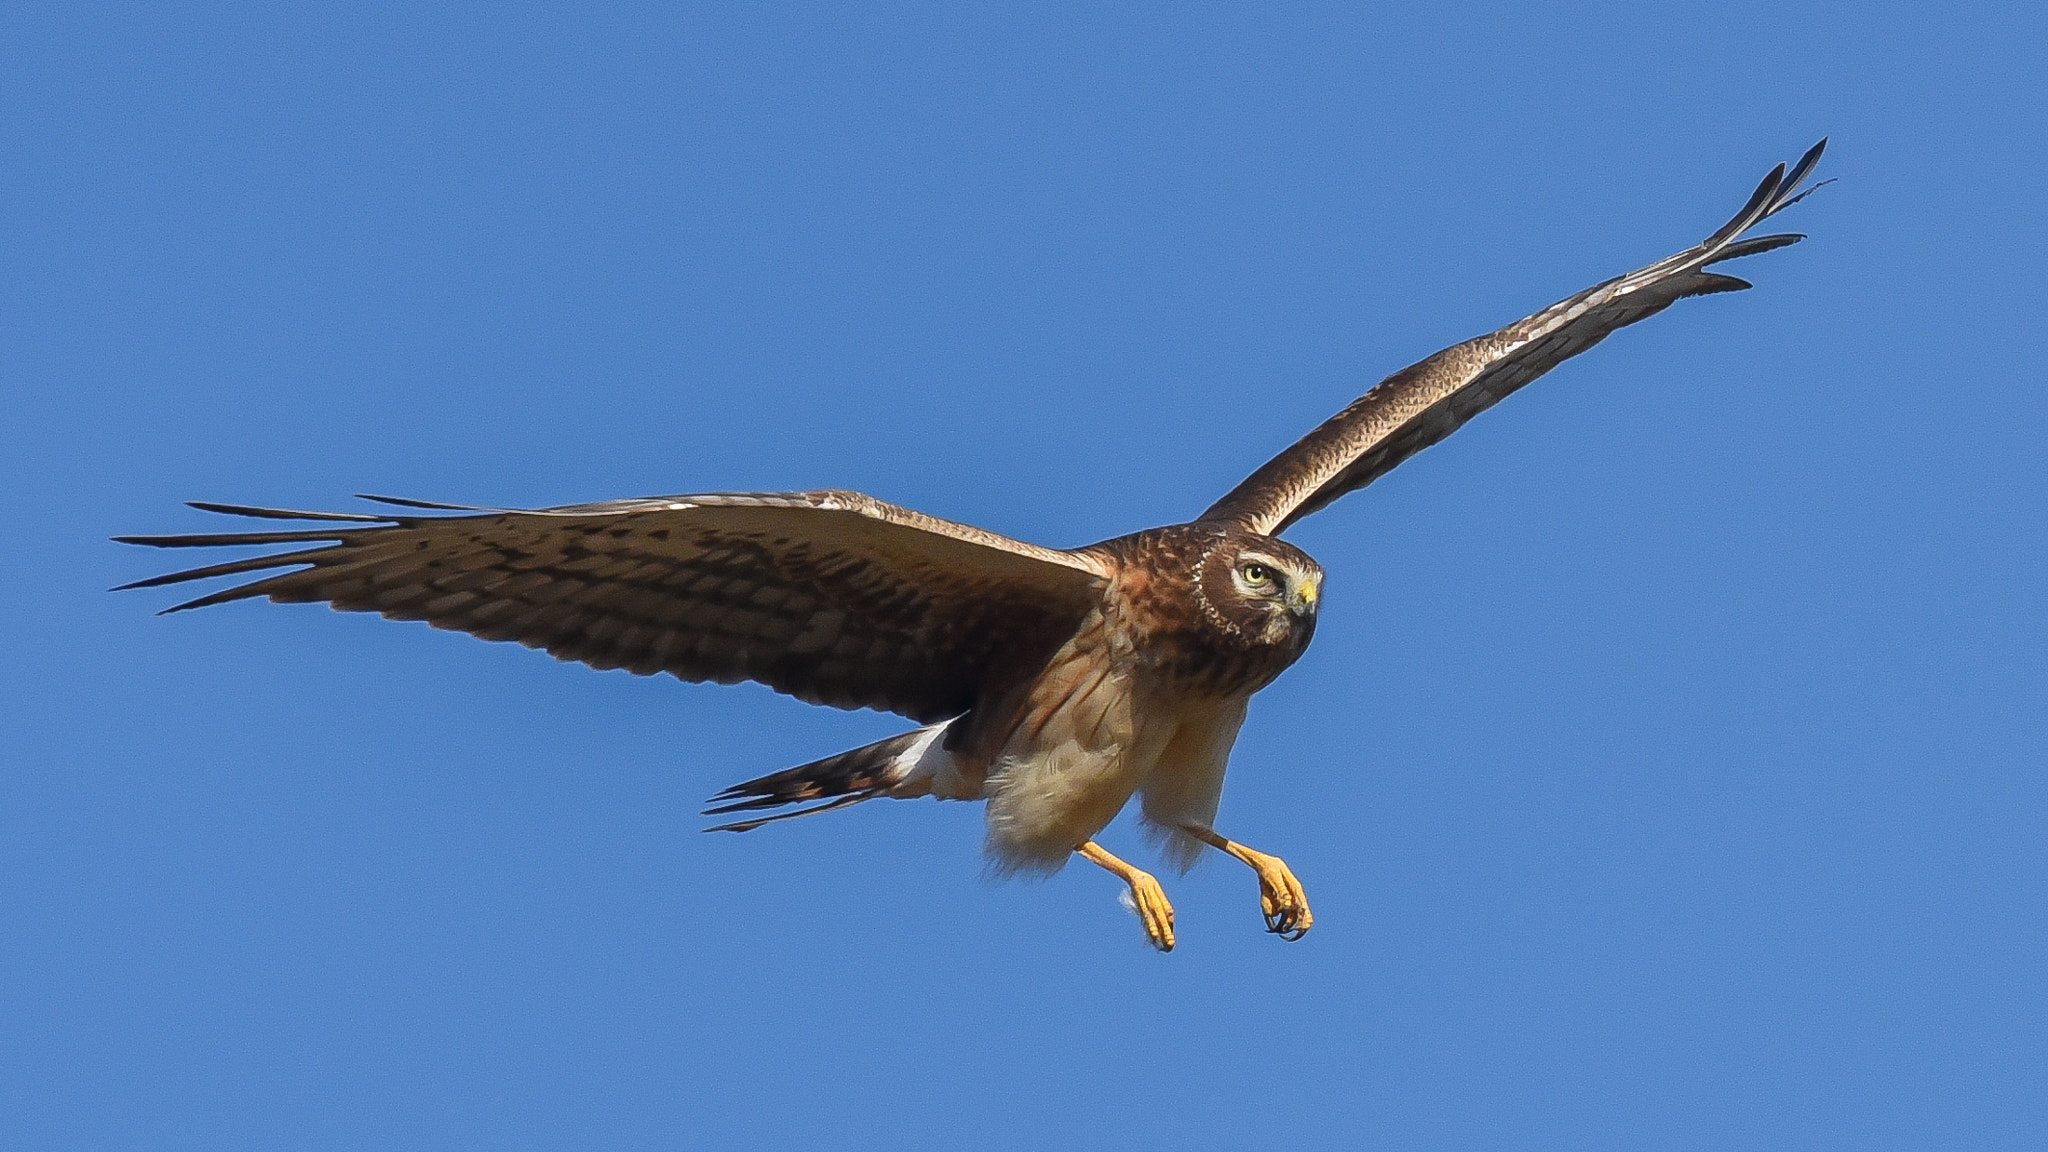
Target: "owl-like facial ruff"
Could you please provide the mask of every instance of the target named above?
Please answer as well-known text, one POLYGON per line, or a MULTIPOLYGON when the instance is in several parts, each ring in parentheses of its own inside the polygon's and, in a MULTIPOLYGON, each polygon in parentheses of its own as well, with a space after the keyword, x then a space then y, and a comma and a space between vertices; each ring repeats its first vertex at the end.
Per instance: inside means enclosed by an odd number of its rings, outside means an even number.
POLYGON ((1306 648, 1314 632, 1324 573, 1320 565, 1299 549, 1276 538, 1232 532, 1218 539, 1201 558, 1194 583, 1206 619, 1231 642, 1251 648, 1278 649, 1287 653, 1289 662, 1306 648))

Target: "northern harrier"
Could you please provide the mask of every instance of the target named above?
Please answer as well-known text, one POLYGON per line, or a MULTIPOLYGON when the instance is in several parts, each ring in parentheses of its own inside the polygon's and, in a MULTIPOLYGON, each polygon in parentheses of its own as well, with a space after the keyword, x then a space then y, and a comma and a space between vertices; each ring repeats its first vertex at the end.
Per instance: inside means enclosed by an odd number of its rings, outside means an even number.
POLYGON ((293 567, 174 607, 170 612, 263 595, 276 602, 318 602, 524 644, 594 667, 725 683, 754 680, 810 703, 895 712, 926 726, 724 790, 707 815, 817 804, 720 826, 732 831, 880 797, 986 800, 987 850, 997 871, 1054 871, 1077 853, 1123 879, 1153 945, 1172 949, 1174 912, 1156 880, 1093 841, 1135 793, 1171 864, 1184 870, 1210 845, 1256 870, 1267 930, 1295 940, 1313 923, 1302 887, 1285 864, 1213 831, 1227 759, 1251 698, 1303 654, 1315 627, 1324 571, 1311 557, 1277 537, 1292 523, 1380 476, 1559 363, 1681 298, 1751 287, 1708 266, 1792 244, 1800 235, 1741 236, 1793 202, 1826 143, 1771 171, 1736 217, 1695 247, 1579 293, 1493 333, 1452 346, 1388 378, 1255 472, 1195 520, 1066 551, 1035 546, 844 491, 656 497, 532 510, 504 510, 378 498, 414 512, 369 515, 194 504, 205 511, 324 524, 300 530, 119 538, 152 546, 319 545, 140 580, 128 589, 293 567))

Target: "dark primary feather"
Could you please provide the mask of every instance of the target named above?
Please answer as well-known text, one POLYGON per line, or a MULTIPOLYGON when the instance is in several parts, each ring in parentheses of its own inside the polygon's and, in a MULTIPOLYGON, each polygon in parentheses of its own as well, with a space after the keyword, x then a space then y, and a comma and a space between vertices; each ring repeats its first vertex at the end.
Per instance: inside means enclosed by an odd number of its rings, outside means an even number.
MULTIPOLYGON (((177 572, 123 586, 141 588, 283 568, 297 569, 198 597, 168 612, 263 596, 278 602, 317 602, 520 643, 596 667, 727 683, 751 679, 810 702, 893 711, 924 722, 948 718, 969 708, 993 669, 1045 660, 1100 596, 1101 572, 1087 557, 1033 546, 844 492, 665 497, 527 511, 489 511, 437 516, 305 513, 227 505, 198 505, 211 511, 263 518, 333 522, 336 526, 287 531, 117 538, 152 546, 318 545, 177 572)), ((459 513, 459 506, 386 501, 459 513)))
POLYGON ((1821 140, 1789 170, 1780 165, 1763 180, 1740 212, 1699 245, 1626 275, 1596 285, 1494 333, 1452 346, 1391 376, 1262 467, 1204 513, 1202 520, 1229 522, 1250 531, 1276 535, 1298 519, 1375 480, 1421 450, 1443 439, 1481 411, 1618 329, 1653 315, 1684 297, 1749 288, 1744 280, 1704 271, 1710 265, 1792 244, 1803 237, 1787 234, 1737 240, 1744 232, 1808 194, 1796 191, 1818 161, 1827 141, 1821 140))

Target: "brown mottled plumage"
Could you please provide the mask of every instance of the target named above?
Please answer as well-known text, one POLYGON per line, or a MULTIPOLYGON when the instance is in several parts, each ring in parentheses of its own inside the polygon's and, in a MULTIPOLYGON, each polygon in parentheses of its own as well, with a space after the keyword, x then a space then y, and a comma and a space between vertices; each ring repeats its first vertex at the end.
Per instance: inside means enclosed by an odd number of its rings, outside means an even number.
POLYGON ((294 568, 178 605, 173 611, 259 596, 280 602, 316 602, 539 647, 564 660, 697 681, 755 680, 809 702, 896 712, 927 726, 725 790, 712 814, 819 804, 720 826, 732 831, 881 796, 987 800, 989 853, 998 871, 1050 871, 1077 853, 1121 876, 1155 946, 1173 947, 1172 911, 1156 881, 1092 841, 1134 794, 1174 864, 1187 867, 1207 844, 1243 860, 1257 871, 1268 929, 1294 939, 1313 923, 1299 883, 1283 863, 1212 831, 1228 754, 1251 696, 1298 659, 1313 635, 1323 570, 1276 535, 1300 518, 1378 477, 1565 359, 1684 297, 1749 287, 1707 266, 1797 242, 1791 234, 1740 239, 1752 227, 1796 200, 1826 141, 1792 167, 1774 169, 1736 217, 1698 246, 1575 295, 1501 330, 1452 347, 1391 376, 1257 471, 1195 521, 1066 551, 1039 547, 846 492, 674 496, 523 511, 383 500, 415 511, 371 516, 197 504, 213 512, 332 525, 291 531, 120 538, 154 546, 318 545, 140 580, 127 588, 294 568))

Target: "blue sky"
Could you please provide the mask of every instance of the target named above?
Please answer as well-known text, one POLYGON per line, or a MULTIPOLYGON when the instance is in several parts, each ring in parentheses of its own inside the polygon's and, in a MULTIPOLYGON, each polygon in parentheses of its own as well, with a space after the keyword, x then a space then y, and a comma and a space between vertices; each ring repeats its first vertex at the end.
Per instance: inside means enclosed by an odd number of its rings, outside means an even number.
MULTIPOLYGON (((2048 1127, 2047 407, 2042 394, 2044 20, 2037 6, 1832 4, 1454 6, 450 5, 339 5, 14 5, 0 20, 0 388, 11 517, 0 686, 0 1142, 20 1148, 1121 1148, 1160 1142, 1421 1149, 2038 1148, 2048 1127), (1038 542, 1068 546, 1188 517, 1389 370, 1705 236, 1768 170, 1828 133, 1827 187, 1779 219, 1812 240, 1736 267, 1758 290, 1689 302, 1600 346, 1289 535, 1330 571, 1318 642, 1251 710, 1218 824, 1296 866, 1318 919, 1297 945, 1261 933, 1251 876, 1223 860, 1173 882, 1182 946, 1154 955, 1105 874, 1081 866, 1040 884, 984 881, 977 807, 884 803, 740 837, 699 835, 698 801, 730 782, 896 732, 895 718, 809 708, 765 691, 632 678, 375 618, 249 603, 158 620, 168 595, 103 591, 166 565, 107 536, 205 527, 185 498, 342 508, 353 491, 516 506, 707 490, 845 487, 1038 542)), ((1105 842, 1148 859, 1127 824, 1105 842)))

